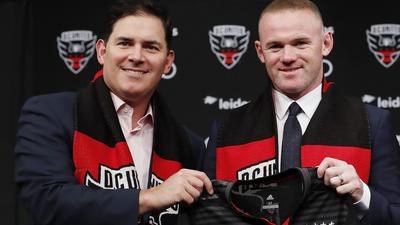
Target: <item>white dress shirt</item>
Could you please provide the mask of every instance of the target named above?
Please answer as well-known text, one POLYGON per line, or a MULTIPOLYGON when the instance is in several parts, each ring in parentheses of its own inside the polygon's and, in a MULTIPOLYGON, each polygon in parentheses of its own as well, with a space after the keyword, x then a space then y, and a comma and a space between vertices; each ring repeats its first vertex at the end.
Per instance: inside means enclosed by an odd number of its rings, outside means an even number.
POLYGON ((134 109, 127 104, 117 96, 114 93, 110 92, 115 109, 117 113, 119 122, 121 126, 122 130, 124 136, 130 151, 132 158, 134 161, 136 171, 138 176, 140 187, 142 189, 146 189, 147 187, 152 151, 154 125, 152 108, 150 104, 145 115, 138 120, 137 124, 133 125, 132 122, 132 117, 134 109))
MULTIPOLYGON (((278 168, 280 171, 281 165, 281 155, 283 130, 284 126, 289 114, 288 109, 291 103, 295 102, 301 107, 302 111, 296 116, 301 126, 302 134, 306 131, 308 125, 320 102, 322 98, 322 83, 320 85, 299 99, 295 101, 291 99, 285 95, 274 89, 273 88, 272 95, 275 109, 276 117, 277 130, 278 142, 278 168)), ((354 203, 358 209, 364 212, 369 209, 370 199, 370 191, 368 186, 362 181, 364 192, 362 198, 358 202, 354 203)))

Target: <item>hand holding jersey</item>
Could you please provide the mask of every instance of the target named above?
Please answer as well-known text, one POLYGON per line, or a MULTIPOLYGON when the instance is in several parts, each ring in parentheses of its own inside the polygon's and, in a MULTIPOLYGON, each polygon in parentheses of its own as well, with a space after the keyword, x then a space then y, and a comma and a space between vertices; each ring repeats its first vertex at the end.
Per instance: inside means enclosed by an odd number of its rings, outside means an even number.
POLYGON ((315 224, 335 224, 358 225, 360 224, 357 213, 352 204, 350 196, 343 196, 336 194, 334 190, 324 185, 324 181, 317 177, 317 169, 313 168, 291 168, 280 173, 271 176, 258 178, 251 180, 238 180, 233 182, 218 180, 213 180, 212 182, 215 188, 215 194, 211 195, 202 194, 198 202, 181 216, 178 225, 210 225, 223 224, 229 221, 230 224, 252 225, 271 224, 279 225, 286 224, 294 225, 315 224))
POLYGON ((204 188, 211 196, 213 193, 213 188, 210 180, 205 173, 199 171, 187 169, 182 169, 170 177, 160 185, 150 189, 141 190, 139 197, 139 214, 143 214, 151 211, 164 209, 165 208, 178 203, 182 203, 191 204, 199 198, 204 188))
POLYGON ((354 202, 360 201, 364 193, 363 187, 363 183, 359 177, 353 165, 351 165, 343 161, 336 159, 327 157, 322 161, 317 170, 318 177, 321 178, 323 177, 325 185, 335 188, 338 194, 348 194, 352 196, 354 202))

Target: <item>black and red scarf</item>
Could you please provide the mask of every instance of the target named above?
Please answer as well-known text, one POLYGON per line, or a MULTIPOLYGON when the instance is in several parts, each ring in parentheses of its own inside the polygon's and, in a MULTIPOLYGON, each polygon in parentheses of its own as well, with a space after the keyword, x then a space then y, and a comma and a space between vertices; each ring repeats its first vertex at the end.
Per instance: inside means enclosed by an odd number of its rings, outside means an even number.
MULTIPOLYGON (((341 95, 335 86, 324 81, 322 99, 303 136, 300 155, 302 167, 315 167, 326 157, 330 157, 343 160, 355 167, 361 179, 367 184, 370 171, 371 149, 368 117, 364 104, 358 99, 341 95)), ((225 123, 221 125, 217 139, 216 162, 216 178, 224 180, 248 180, 276 174, 278 170, 276 119, 271 89, 269 86, 260 96, 250 103, 232 112, 225 123)))
MULTIPOLYGON (((85 88, 78 92, 77 98, 75 127, 73 145, 73 158, 76 170, 75 175, 79 183, 95 188, 112 189, 126 189, 131 188, 140 189, 139 183, 135 167, 135 159, 131 155, 120 126, 117 114, 110 95, 110 91, 104 82, 103 77, 99 77, 96 81, 90 84, 85 88)), ((179 124, 170 113, 158 94, 154 93, 151 101, 154 117, 154 128, 153 143, 148 188, 153 187, 158 185, 181 168, 193 168, 195 164, 195 158, 190 150, 192 147, 187 133, 179 124)), ((173 213, 177 213, 178 207, 174 206, 169 209, 173 213)))

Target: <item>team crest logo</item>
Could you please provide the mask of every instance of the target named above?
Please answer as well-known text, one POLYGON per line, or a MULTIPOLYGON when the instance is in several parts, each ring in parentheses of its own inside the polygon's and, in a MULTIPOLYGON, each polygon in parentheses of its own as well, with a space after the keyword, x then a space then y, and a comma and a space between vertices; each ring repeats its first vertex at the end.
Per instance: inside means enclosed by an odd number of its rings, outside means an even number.
POLYGON ((241 169, 237 172, 237 179, 240 180, 250 180, 257 179, 257 178, 270 176, 276 174, 278 171, 276 161, 275 159, 270 159, 241 169))
POLYGON ((214 26, 212 31, 209 31, 209 38, 212 52, 216 55, 219 61, 225 68, 230 69, 234 67, 239 61, 242 55, 246 52, 249 41, 250 31, 246 31, 246 29, 244 26, 234 25, 217 25, 219 26, 214 26))
MULTIPOLYGON (((97 189, 140 189, 139 181, 137 173, 135 166, 131 165, 126 166, 116 169, 110 168, 104 165, 99 165, 98 177, 97 181, 89 172, 86 173, 85 178, 85 185, 92 188, 97 189)), ((151 224, 155 225, 172 224, 167 221, 174 219, 179 212, 179 204, 175 204, 167 208, 162 211, 156 212, 149 216, 151 224)), ((153 187, 157 186, 163 183, 163 180, 158 177, 154 174, 151 174, 150 186, 153 187)))
POLYGON ((394 64, 397 60, 400 54, 400 24, 375 24, 377 25, 372 25, 370 30, 366 30, 367 40, 369 49, 374 55, 380 64, 386 68, 388 68, 394 64))
MULTIPOLYGON (((258 178, 270 176, 278 173, 278 171, 277 164, 275 159, 270 159, 259 163, 242 168, 237 171, 237 180, 253 180, 258 178)), ((248 184, 249 185, 241 185, 241 190, 245 192, 252 188, 252 185, 248 184)))
POLYGON ((97 189, 140 189, 138 177, 136 170, 134 166, 125 166, 121 168, 117 169, 113 169, 108 167, 104 165, 100 165, 99 172, 99 178, 98 182, 95 178, 93 178, 89 172, 86 173, 85 178, 85 185, 97 189))
POLYGON ((94 53, 95 49, 95 45, 97 36, 93 35, 92 31, 82 30, 74 30, 62 32, 60 37, 57 37, 57 46, 59 55, 64 62, 67 67, 72 73, 77 74, 83 70, 94 53))

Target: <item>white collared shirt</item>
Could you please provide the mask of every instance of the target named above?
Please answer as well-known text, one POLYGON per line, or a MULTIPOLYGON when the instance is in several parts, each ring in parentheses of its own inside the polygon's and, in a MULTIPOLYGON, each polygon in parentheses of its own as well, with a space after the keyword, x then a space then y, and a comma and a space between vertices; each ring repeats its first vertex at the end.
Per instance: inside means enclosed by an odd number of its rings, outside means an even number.
MULTIPOLYGON (((272 94, 275 110, 276 116, 278 143, 278 168, 280 171, 281 165, 281 156, 283 129, 289 113, 288 110, 291 103, 295 102, 301 107, 302 111, 296 116, 301 126, 302 134, 306 131, 308 125, 320 102, 322 98, 322 83, 320 85, 299 99, 295 101, 291 99, 285 95, 274 89, 273 88, 272 94)), ((364 212, 369 209, 370 199, 370 191, 368 186, 362 181, 364 192, 362 198, 358 202, 354 203, 358 209, 364 212)))
MULTIPOLYGON (((301 107, 302 111, 296 116, 301 126, 302 133, 303 135, 310 121, 320 102, 322 98, 322 83, 319 86, 296 101, 297 104, 301 107)), ((281 158, 282 141, 283 131, 284 125, 288 117, 289 113, 288 109, 292 102, 296 102, 283 94, 274 89, 273 89, 272 93, 274 104, 275 109, 278 135, 278 154, 279 158, 278 163, 278 168, 282 167, 281 166, 281 161, 280 156, 281 158)))
POLYGON ((110 92, 113 103, 118 116, 118 119, 124 136, 130 151, 132 158, 134 161, 136 171, 138 176, 140 187, 142 189, 146 189, 147 187, 149 173, 150 167, 149 169, 152 152, 153 136, 154 125, 152 108, 150 103, 144 116, 138 120, 136 127, 133 126, 132 121, 132 117, 134 109, 127 104, 117 96, 114 93, 110 92))

